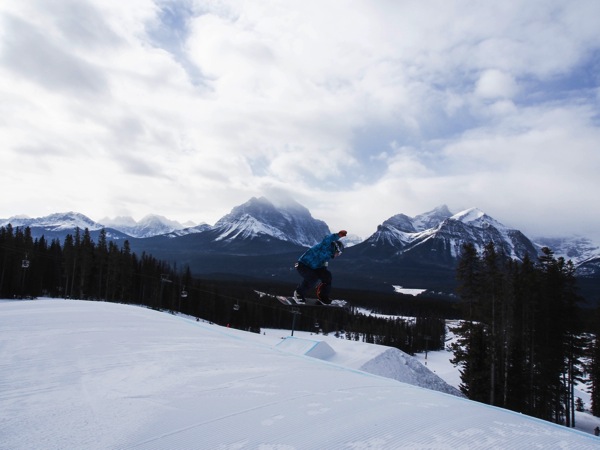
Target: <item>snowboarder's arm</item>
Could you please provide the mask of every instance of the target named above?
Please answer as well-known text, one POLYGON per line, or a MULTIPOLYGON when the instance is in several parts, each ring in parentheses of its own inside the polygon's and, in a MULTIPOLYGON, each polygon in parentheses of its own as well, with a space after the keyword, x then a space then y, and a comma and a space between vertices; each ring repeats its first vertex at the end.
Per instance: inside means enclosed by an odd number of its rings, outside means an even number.
POLYGON ((322 243, 328 245, 334 241, 336 241, 343 237, 344 237, 348 234, 346 230, 342 230, 337 233, 334 233, 330 235, 325 237, 322 243))
POLYGON ((339 233, 342 233, 341 230, 340 232, 331 234, 331 235, 326 236, 320 244, 320 245, 326 247, 328 246, 333 242, 338 240, 343 236, 339 233))

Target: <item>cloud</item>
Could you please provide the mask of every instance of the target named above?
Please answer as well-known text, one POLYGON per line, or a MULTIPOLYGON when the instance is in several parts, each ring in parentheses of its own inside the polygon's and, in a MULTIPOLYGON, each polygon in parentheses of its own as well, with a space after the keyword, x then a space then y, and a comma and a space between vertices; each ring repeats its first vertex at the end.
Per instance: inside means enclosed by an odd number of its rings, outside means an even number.
POLYGON ((517 93, 517 86, 513 77, 500 71, 493 69, 483 71, 476 84, 475 89, 475 94, 485 99, 506 98, 511 98, 517 93))
POLYGON ((5 28, 3 35, 4 46, 0 58, 0 62, 17 76, 30 80, 49 90, 60 90, 72 95, 101 94, 106 92, 107 85, 106 80, 98 68, 83 59, 62 50, 60 46, 50 40, 31 24, 16 17, 6 15, 2 22, 5 28))
MULTIPOLYGON (((65 1, 57 4, 31 0, 2 3, 0 38, 0 137, 6 149, 0 155, 0 167, 20 168, 23 175, 53 189, 46 200, 36 198, 45 189, 25 189, 17 205, 28 205, 14 212, 15 203, 0 202, 0 216, 24 213, 35 215, 69 209, 97 217, 131 214, 139 218, 153 211, 174 219, 214 222, 238 203, 272 190, 288 192, 316 216, 367 236, 377 225, 396 213, 418 214, 446 202, 452 208, 480 206, 499 219, 551 231, 556 210, 590 223, 599 220, 584 206, 599 189, 592 167, 598 167, 594 147, 598 137, 598 95, 597 58, 600 48, 596 19, 600 14, 598 1, 540 0, 474 4, 465 0, 418 2, 356 2, 343 6, 333 0, 280 2, 274 1, 113 0, 65 1), (72 196, 73 182, 81 182, 81 196, 72 196), (84 201, 86 188, 95 202, 84 201), (33 164, 21 167, 23 158, 33 164), (61 175, 71 182, 57 181, 61 175)), ((1 170, 0 188, 8 190, 15 179, 1 170)))

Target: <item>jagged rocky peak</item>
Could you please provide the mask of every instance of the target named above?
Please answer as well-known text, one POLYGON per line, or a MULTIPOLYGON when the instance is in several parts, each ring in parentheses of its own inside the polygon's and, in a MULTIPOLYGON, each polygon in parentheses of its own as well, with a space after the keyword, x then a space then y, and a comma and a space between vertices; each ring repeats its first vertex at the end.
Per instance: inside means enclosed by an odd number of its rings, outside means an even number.
POLYGON ((402 213, 392 217, 379 226, 377 232, 370 237, 366 242, 370 247, 369 254, 376 254, 378 247, 381 255, 406 256, 413 252, 416 254, 424 252, 447 260, 455 259, 459 256, 462 245, 467 242, 473 243, 479 251, 490 241, 494 242, 500 251, 514 259, 522 259, 526 253, 532 256, 537 254, 536 250, 532 243, 519 231, 510 229, 486 214, 478 208, 470 208, 453 215, 446 206, 442 205, 430 211, 411 218, 402 213))
POLYGON ((422 231, 433 228, 437 227, 440 223, 449 218, 453 215, 446 205, 440 205, 432 210, 419 215, 415 216, 412 220, 413 225, 417 231, 422 231))
POLYGON ((175 229, 180 229, 185 227, 178 222, 167 218, 161 215, 149 214, 140 219, 137 224, 139 226, 164 226, 175 229))
POLYGON ((114 219, 106 218, 102 221, 103 224, 135 237, 141 238, 170 233, 174 231, 180 230, 185 228, 185 226, 176 221, 170 220, 163 216, 154 214, 148 214, 138 221, 128 216, 119 216, 114 219))
POLYGON ((44 217, 34 218, 30 218, 26 216, 16 216, 6 221, 6 224, 10 223, 14 227, 23 227, 30 226, 43 227, 54 230, 71 229, 79 228, 82 229, 97 230, 102 228, 101 224, 95 222, 83 214, 70 211, 72 212, 54 213, 44 217))
POLYGON ((446 205, 441 205, 430 211, 418 215, 414 217, 410 217, 405 214, 399 214, 395 215, 383 222, 379 229, 379 230, 392 229, 406 233, 412 233, 421 232, 436 227, 442 222, 452 216, 452 214, 446 205))
POLYGON ((273 225, 284 225, 286 222, 284 215, 267 198, 263 197, 257 198, 253 196, 250 200, 243 204, 234 207, 230 213, 224 216, 216 222, 215 227, 218 227, 230 224, 238 221, 246 216, 252 217, 255 220, 273 225))
POLYGON ((115 228, 122 227, 132 227, 136 226, 137 222, 130 216, 118 216, 114 218, 105 217, 100 220, 100 224, 101 223, 107 226, 115 228))
POLYGON ((478 227, 483 227, 492 226, 498 229, 507 229, 507 227, 491 217, 478 208, 474 207, 460 212, 452 216, 451 219, 456 220, 468 225, 478 227))
POLYGON ((66 213, 54 213, 43 218, 38 222, 46 226, 62 226, 66 227, 70 226, 84 228, 94 229, 100 227, 100 224, 98 224, 85 215, 71 211, 66 213))
POLYGON ((600 244, 588 238, 576 235, 566 237, 537 237, 533 239, 539 248, 546 247, 550 248, 554 253, 555 257, 562 257, 566 260, 571 260, 574 264, 579 264, 600 255, 600 244))
POLYGON ((391 228, 408 233, 412 233, 416 231, 412 219, 404 214, 397 214, 388 219, 384 221, 380 229, 391 228))
POLYGON ((174 231, 184 229, 183 225, 176 221, 170 220, 163 216, 153 214, 149 214, 140 219, 135 228, 137 238, 138 237, 147 237, 156 235, 169 233, 174 231))
POLYGON ((231 212, 218 220, 214 227, 223 231, 222 239, 228 239, 238 236, 243 236, 247 238, 255 237, 260 234, 268 235, 304 246, 314 245, 330 232, 328 226, 322 221, 313 218, 307 208, 290 199, 280 200, 275 204, 265 197, 253 197, 244 204, 234 207, 231 212))
POLYGON ((249 214, 256 218, 266 217, 267 218, 276 217, 281 215, 305 218, 312 218, 308 209, 294 200, 289 198, 279 198, 273 201, 263 196, 258 198, 253 197, 244 204, 234 207, 230 213, 221 219, 222 220, 232 216, 238 217, 244 214, 249 214))
POLYGON ((451 245, 453 257, 458 257, 463 244, 468 242, 474 245, 478 252, 483 252, 485 245, 492 241, 495 245, 497 252, 502 253, 515 260, 521 260, 527 255, 534 258, 537 254, 537 250, 531 241, 518 230, 507 227, 478 208, 469 208, 454 215, 440 224, 436 232, 436 238, 443 239, 451 245))

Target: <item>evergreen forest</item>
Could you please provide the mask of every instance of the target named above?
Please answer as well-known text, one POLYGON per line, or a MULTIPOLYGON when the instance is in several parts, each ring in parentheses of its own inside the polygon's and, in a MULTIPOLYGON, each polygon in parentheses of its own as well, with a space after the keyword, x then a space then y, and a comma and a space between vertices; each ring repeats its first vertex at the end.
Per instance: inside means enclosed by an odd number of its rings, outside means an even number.
POLYGON ((592 413, 598 417, 600 410, 600 363, 599 320, 583 321, 584 314, 595 314, 598 320, 598 312, 581 309, 572 262, 555 257, 549 248, 543 248, 537 262, 526 258, 521 264, 497 253, 493 243, 488 243, 480 255, 472 244, 464 244, 457 268, 462 319, 454 330, 458 338, 452 346, 454 364, 459 365, 462 382, 460 388, 470 399, 509 409, 570 427, 575 426, 575 409, 581 410, 581 400, 574 395, 575 385, 587 379, 592 399, 592 413), (584 330, 584 323, 592 324, 590 330, 584 330))

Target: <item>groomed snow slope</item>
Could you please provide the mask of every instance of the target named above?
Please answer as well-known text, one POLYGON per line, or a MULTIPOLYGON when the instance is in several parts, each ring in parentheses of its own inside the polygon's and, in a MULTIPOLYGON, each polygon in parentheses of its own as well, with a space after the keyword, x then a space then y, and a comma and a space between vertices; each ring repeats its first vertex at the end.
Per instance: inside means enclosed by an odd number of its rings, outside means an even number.
POLYGON ((599 449, 598 438, 538 420, 340 365, 341 361, 325 361, 279 348, 272 337, 241 332, 134 306, 95 302, 52 300, 0 302, 0 449, 339 449, 365 449, 433 448, 438 449, 523 448, 599 449))

